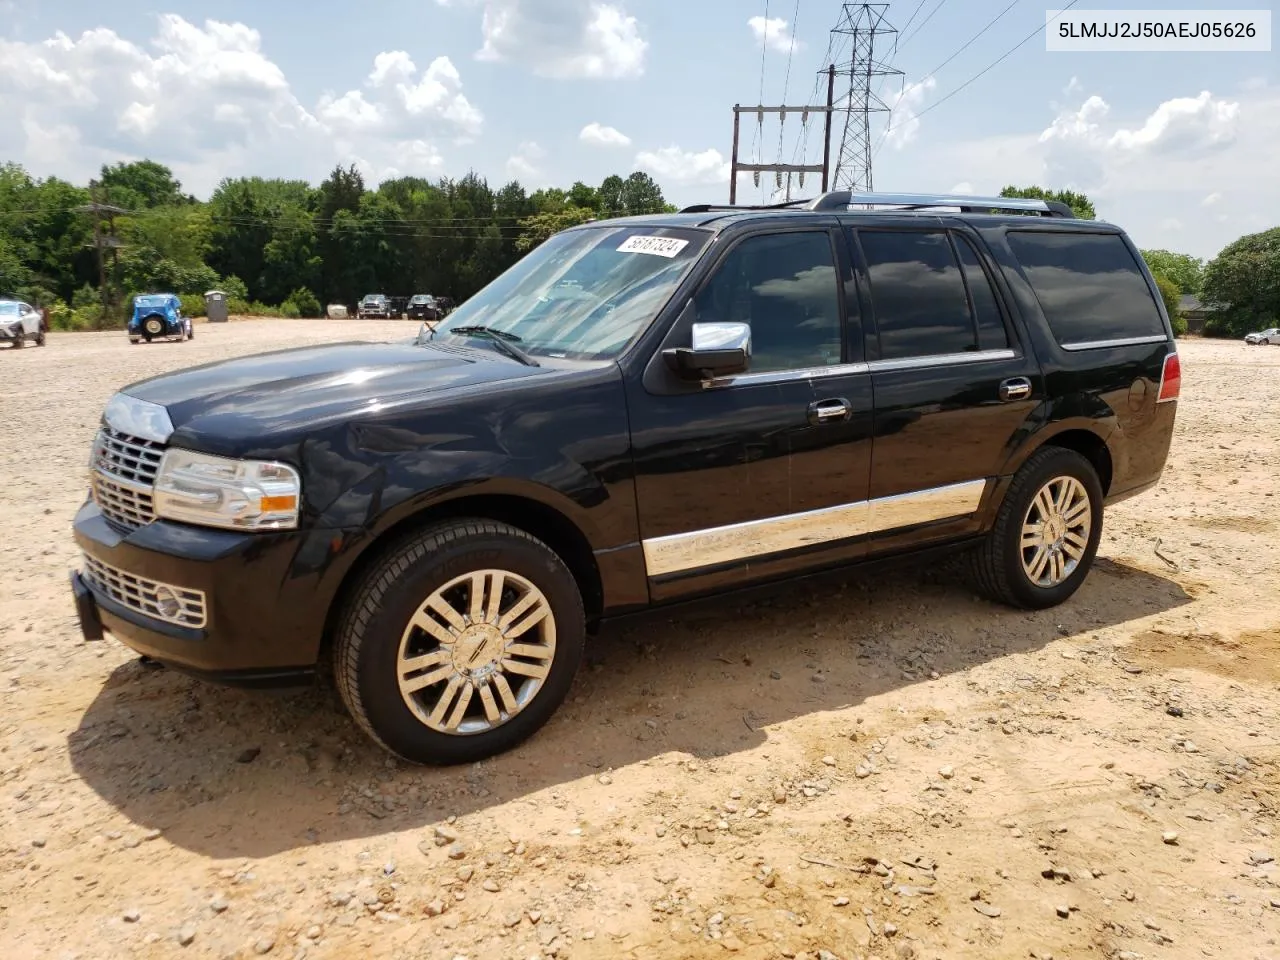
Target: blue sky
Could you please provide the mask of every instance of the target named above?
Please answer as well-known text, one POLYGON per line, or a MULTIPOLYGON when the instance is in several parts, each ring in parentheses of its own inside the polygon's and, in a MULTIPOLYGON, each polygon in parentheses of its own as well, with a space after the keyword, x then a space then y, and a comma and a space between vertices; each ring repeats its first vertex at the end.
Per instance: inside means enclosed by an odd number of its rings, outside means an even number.
MULTIPOLYGON (((496 184, 515 176, 530 188, 647 169, 673 202, 725 201, 733 103, 755 103, 763 82, 765 103, 804 102, 810 95, 841 4, 815 0, 384 0, 376 3, 118 0, 109 6, 72 0, 0 0, 0 158, 21 161, 35 174, 85 179, 101 163, 145 155, 171 165, 191 191, 206 197, 221 177, 254 174, 320 179, 337 163, 357 162, 371 181, 400 173, 455 177, 474 167, 496 184)), ((947 66, 932 72, 1010 4, 1009 0, 905 0, 889 5, 888 22, 909 26, 893 60, 905 77, 881 90, 896 112, 874 122, 876 189, 993 192, 1009 181, 1082 189, 1094 198, 1101 215, 1128 228, 1139 243, 1210 256, 1237 235, 1280 224, 1280 80, 1277 54, 1047 53, 1039 35, 957 95, 929 109, 1043 23, 1045 4, 1018 2, 947 66)), ((764 130, 762 160, 777 159, 778 127, 764 130)), ((795 158, 797 117, 790 117, 784 138, 786 160, 795 158)), ((743 120, 744 159, 757 136, 751 122, 743 120)), ((761 196, 746 175, 739 183, 743 199, 761 196)), ((816 119, 807 155, 821 150, 816 119)), ((1130 7, 1086 0, 1091 8, 1130 7)))

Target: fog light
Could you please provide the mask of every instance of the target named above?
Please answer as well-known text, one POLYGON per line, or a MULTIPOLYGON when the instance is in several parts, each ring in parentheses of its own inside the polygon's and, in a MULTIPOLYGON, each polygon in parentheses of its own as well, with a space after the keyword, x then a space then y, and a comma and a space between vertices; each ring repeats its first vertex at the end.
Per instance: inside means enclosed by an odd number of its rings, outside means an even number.
POLYGON ((168 587, 161 585, 155 590, 155 602, 157 610, 161 616, 170 619, 176 618, 182 609, 177 595, 168 587))

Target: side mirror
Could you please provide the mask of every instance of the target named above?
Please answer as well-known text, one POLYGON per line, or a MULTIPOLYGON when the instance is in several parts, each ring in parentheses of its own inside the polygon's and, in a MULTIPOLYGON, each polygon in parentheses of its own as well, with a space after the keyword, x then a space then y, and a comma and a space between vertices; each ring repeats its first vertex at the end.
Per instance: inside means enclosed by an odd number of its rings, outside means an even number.
POLYGON ((710 379, 743 373, 748 371, 751 353, 751 335, 749 325, 735 322, 706 322, 692 324, 691 347, 670 348, 664 351, 664 359, 670 369, 683 379, 710 379))

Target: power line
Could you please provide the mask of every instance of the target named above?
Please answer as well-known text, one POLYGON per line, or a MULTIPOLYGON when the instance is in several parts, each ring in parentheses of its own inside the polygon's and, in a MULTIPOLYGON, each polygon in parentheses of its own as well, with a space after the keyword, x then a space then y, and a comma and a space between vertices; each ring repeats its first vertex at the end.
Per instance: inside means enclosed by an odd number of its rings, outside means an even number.
MULTIPOLYGON (((1070 0, 1058 13, 1053 19, 1040 25, 1020 41, 994 61, 956 88, 923 110, 913 114, 911 119, 917 119, 951 99, 1005 60, 1060 17, 1064 13, 1076 5, 1080 0, 1070 0)), ((886 129, 885 134, 894 128, 892 121, 886 129)))
MULTIPOLYGON (((920 80, 905 88, 899 96, 897 104, 901 104, 908 93, 922 85, 966 50, 1011 10, 1020 0, 1014 0, 994 17, 974 35, 945 60, 926 74, 920 80)), ((882 133, 873 154, 873 158, 880 152, 892 123, 892 112, 890 122, 882 133)))
MULTIPOLYGON (((796 40, 798 18, 799 0, 796 0, 791 23, 791 40, 789 45, 786 70, 784 77, 784 85, 780 102, 786 104, 789 85, 789 79, 796 40)), ((785 128, 784 117, 780 116, 778 147, 778 162, 782 161, 784 146, 785 128)), ((802 120, 801 136, 805 136, 805 125, 802 120)), ((788 174, 788 194, 790 185, 790 178, 788 174)))
POLYGON ((895 54, 900 48, 904 46, 921 31, 946 2, 946 0, 941 0, 938 4, 930 13, 916 28, 911 34, 903 38, 900 45, 895 46, 895 54))
MULTIPOLYGON (((769 26, 769 0, 765 0, 764 11, 761 33, 761 59, 759 93, 757 103, 764 103, 764 92, 769 26)), ((761 130, 758 124, 753 130, 752 145, 752 156, 757 164, 761 162, 761 156, 758 149, 761 130)))

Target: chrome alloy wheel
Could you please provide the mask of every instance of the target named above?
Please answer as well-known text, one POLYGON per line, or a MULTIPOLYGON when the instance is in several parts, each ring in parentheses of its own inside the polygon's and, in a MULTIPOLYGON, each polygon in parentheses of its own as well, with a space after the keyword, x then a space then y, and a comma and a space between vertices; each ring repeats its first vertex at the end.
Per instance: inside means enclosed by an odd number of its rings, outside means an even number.
POLYGON ((420 721, 434 731, 452 735, 480 734, 503 725, 527 706, 543 686, 553 663, 556 647, 555 619, 548 598, 530 581, 510 571, 486 569, 456 577, 438 589, 419 607, 402 634, 397 661, 398 686, 405 703, 420 721))
POLYGON ((1045 483, 1033 498, 1023 522, 1020 543, 1021 559, 1024 571, 1032 583, 1043 588, 1057 587, 1073 574, 1083 559, 1089 543, 1092 520, 1092 510, 1087 490, 1079 480, 1070 476, 1059 476, 1045 483))

